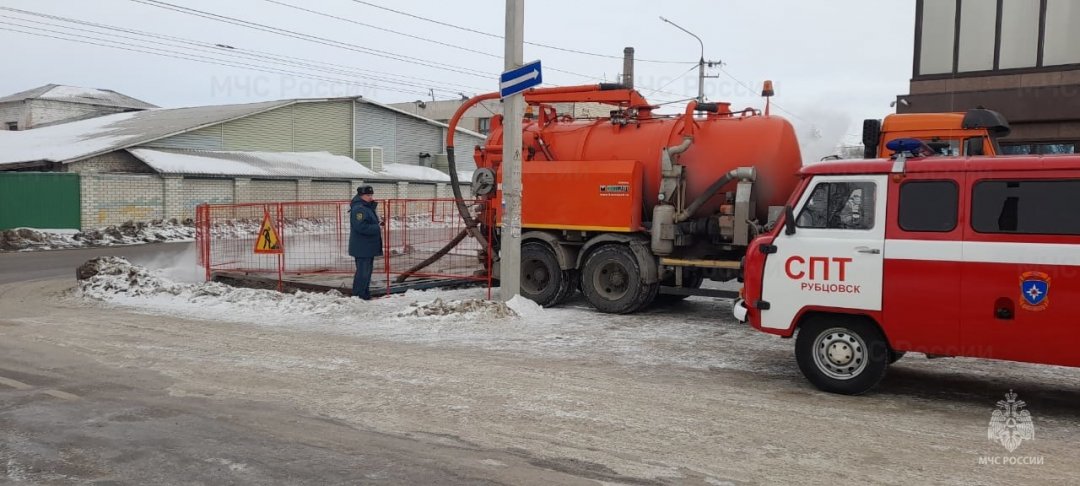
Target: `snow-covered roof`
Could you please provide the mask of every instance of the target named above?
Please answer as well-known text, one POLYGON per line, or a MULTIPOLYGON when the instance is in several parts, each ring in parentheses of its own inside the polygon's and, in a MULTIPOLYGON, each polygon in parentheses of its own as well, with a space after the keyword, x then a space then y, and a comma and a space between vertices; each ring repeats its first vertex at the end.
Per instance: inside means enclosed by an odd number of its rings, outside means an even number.
POLYGON ((449 175, 434 168, 415 165, 396 163, 384 164, 382 169, 379 173, 380 176, 389 179, 407 181, 419 181, 450 182, 449 175))
POLYGON ((266 111, 297 102, 296 99, 256 103, 148 110, 116 114, 22 131, 0 131, 0 167, 6 164, 16 164, 43 161, 47 162, 66 163, 141 144, 207 126, 266 111))
POLYGON ((6 96, 0 98, 0 103, 33 99, 42 99, 67 102, 126 108, 143 109, 157 108, 157 106, 108 89, 87 88, 53 84, 49 84, 40 87, 6 96))
MULTIPOLYGON (((446 124, 408 113, 373 101, 356 98, 338 98, 334 99, 294 99, 242 104, 217 105, 181 108, 162 108, 115 114, 21 131, 0 130, 0 169, 5 165, 32 165, 40 162, 69 163, 110 152, 133 147, 171 136, 298 103, 340 100, 353 100, 378 106, 444 128, 446 124)), ((457 132, 484 138, 479 133, 459 128, 457 132)))
POLYGON ((350 158, 325 152, 268 152, 180 150, 134 148, 126 150, 159 173, 181 175, 310 178, 357 179, 378 178, 378 174, 350 158))

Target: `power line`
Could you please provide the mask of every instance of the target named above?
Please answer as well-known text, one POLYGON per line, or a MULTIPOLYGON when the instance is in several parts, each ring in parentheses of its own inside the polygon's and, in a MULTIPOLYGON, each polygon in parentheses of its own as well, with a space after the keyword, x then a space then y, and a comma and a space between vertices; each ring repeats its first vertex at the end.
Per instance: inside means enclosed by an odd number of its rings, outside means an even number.
POLYGON ((658 89, 642 88, 654 94, 657 93, 662 93, 675 94, 673 93, 663 91, 663 89, 682 78, 687 74, 688 74, 699 67, 695 65, 688 70, 677 76, 659 88, 658 89))
MULTIPOLYGON (((321 44, 392 59, 446 70, 491 80, 496 75, 468 68, 430 61, 390 52, 377 50, 357 45, 302 33, 258 23, 171 4, 158 0, 128 0, 133 2, 226 23, 252 29, 321 44), (366 51, 374 51, 380 54, 374 54, 366 51), (461 71, 464 69, 472 72, 461 71)), ((589 79, 597 78, 575 73, 570 73, 589 79)), ((666 93, 675 96, 683 96, 676 93, 666 93)), ((622 58, 614 56, 606 56, 620 59, 622 58)))
MULTIPOLYGON (((370 28, 434 44, 452 48, 501 60, 503 56, 488 52, 467 47, 411 34, 335 15, 291 4, 277 0, 262 0, 266 2, 320 16, 370 28)), ((592 76, 556 68, 549 65, 544 67, 547 70, 568 74, 588 79, 599 79, 595 76, 592 76)))
MULTIPOLYGON (((719 67, 719 70, 728 77, 751 92, 755 92, 755 89, 746 83, 731 74, 721 67, 719 67)), ((809 122, 809 121, 794 113, 786 109, 774 102, 770 102, 771 106, 776 108, 792 117, 804 122, 809 122)))
MULTIPOLYGON (((333 73, 406 85, 426 89, 433 88, 449 93, 456 94, 462 89, 483 93, 484 89, 465 85, 389 73, 343 65, 281 55, 262 51, 243 49, 223 45, 126 28, 7 7, 0 7, 0 9, 26 15, 39 17, 91 27, 96 29, 121 32, 195 46, 197 50, 211 54, 238 57, 251 60, 258 60, 333 73), (373 76, 362 72, 378 74, 384 76, 373 76), (422 85, 405 79, 424 82, 422 85), (456 88, 445 88, 449 86, 456 88)), ((121 38, 178 48, 191 48, 120 35, 25 19, 0 15, 0 17, 86 32, 101 35, 110 35, 121 38)))
POLYGON ((0 30, 79 43, 160 56, 228 67, 247 69, 274 74, 283 74, 346 85, 388 90, 411 94, 426 95, 426 92, 416 91, 339 79, 280 69, 243 63, 235 63, 225 60, 142 46, 88 36, 55 31, 29 26, 0 21, 0 24, 11 25, 28 29, 33 29, 38 32, 15 29, 8 27, 0 27, 0 30), (57 35, 44 34, 40 32, 49 32, 57 35))
POLYGON ((267 25, 171 4, 155 0, 128 0, 136 3, 177 12, 252 29, 302 40, 310 42, 353 51, 403 62, 420 65, 486 79, 492 79, 495 74, 453 65, 366 47, 267 25))
MULTIPOLYGON (((503 39, 502 35, 495 34, 471 28, 449 23, 407 12, 387 7, 363 0, 352 0, 353 2, 401 15, 439 25, 459 30, 494 38, 503 39)), ((622 59, 622 57, 618 56, 592 52, 569 48, 534 42, 526 41, 524 43, 529 45, 582 55, 613 59, 622 59)), ((685 61, 642 59, 635 59, 635 61, 651 63, 672 64, 688 64, 697 62, 685 61)))

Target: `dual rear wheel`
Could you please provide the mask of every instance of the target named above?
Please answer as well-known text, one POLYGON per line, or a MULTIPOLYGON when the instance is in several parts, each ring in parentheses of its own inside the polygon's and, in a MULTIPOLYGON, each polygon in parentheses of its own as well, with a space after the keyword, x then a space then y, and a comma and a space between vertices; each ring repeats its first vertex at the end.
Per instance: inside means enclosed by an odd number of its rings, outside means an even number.
POLYGON ((634 312, 650 304, 657 296, 659 289, 659 283, 645 284, 641 277, 643 273, 635 255, 628 245, 611 243, 599 246, 590 252, 582 266, 581 289, 587 300, 597 309, 603 312, 621 314, 634 312))
POLYGON ((522 295, 546 307, 558 305, 573 295, 579 285, 586 299, 597 309, 606 313, 630 313, 645 307, 657 297, 659 284, 646 284, 641 280, 642 268, 628 245, 614 243, 601 245, 592 250, 586 258, 579 274, 578 270, 563 270, 554 251, 547 243, 536 241, 523 243, 521 253, 522 257, 520 282, 522 295))
POLYGON ((523 244, 521 250, 521 263, 520 292, 522 296, 530 299, 545 307, 558 305, 574 294, 577 286, 577 276, 575 270, 562 270, 553 249, 545 243, 536 241, 531 241, 523 244))

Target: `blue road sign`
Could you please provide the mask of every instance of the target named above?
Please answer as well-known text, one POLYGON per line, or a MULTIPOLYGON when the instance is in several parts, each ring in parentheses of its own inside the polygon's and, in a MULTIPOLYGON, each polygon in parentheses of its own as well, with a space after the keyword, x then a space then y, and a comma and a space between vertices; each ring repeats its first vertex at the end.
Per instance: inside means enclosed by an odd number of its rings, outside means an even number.
POLYGON ((518 68, 504 72, 500 77, 500 95, 504 98, 519 93, 542 83, 542 77, 541 62, 537 60, 526 64, 518 68))

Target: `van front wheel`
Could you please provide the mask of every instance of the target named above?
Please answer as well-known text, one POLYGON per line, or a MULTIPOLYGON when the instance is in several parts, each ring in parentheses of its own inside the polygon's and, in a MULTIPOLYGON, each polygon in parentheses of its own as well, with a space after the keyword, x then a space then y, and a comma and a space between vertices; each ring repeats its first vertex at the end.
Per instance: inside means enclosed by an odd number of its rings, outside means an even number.
POLYGON ((796 359, 803 375, 818 388, 827 392, 849 395, 859 395, 871 389, 879 383, 884 376, 889 365, 891 354, 888 344, 879 328, 871 322, 855 316, 835 315, 816 315, 808 318, 800 327, 796 342, 796 359))

